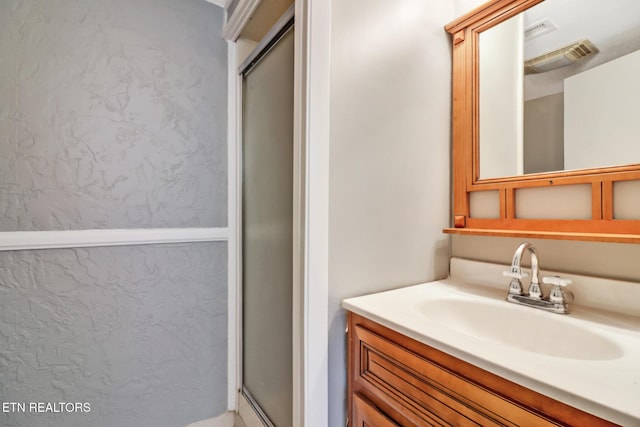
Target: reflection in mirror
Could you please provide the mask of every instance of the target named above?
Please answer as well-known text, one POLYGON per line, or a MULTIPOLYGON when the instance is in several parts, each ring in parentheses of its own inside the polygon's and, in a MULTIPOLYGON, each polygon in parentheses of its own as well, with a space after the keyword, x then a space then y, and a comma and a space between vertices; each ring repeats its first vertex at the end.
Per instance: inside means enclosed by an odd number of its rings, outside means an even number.
POLYGON ((547 0, 481 33, 479 46, 479 179, 487 179, 534 173, 614 166, 640 163, 640 77, 640 2, 636 0, 547 0))

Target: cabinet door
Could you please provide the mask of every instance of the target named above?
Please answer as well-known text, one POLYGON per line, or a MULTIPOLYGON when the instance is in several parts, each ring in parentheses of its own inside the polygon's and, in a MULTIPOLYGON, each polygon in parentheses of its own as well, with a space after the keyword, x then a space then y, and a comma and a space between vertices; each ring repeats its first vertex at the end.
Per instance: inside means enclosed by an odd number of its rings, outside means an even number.
POLYGON ((355 419, 352 427, 399 427, 399 425, 394 422, 375 407, 359 395, 355 394, 353 397, 353 402, 355 409, 355 419))

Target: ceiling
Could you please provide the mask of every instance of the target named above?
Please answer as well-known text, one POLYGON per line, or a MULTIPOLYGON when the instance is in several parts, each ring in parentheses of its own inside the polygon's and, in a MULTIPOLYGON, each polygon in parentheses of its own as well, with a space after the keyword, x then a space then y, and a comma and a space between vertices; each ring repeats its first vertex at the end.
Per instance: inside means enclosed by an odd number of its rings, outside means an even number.
POLYGON ((260 42, 270 29, 295 1, 293 0, 262 0, 250 18, 240 35, 241 38, 247 39, 256 42, 260 42))
POLYGON ((572 65, 544 73, 527 76, 527 83, 536 87, 539 92, 536 96, 525 94, 525 99, 563 91, 562 83, 565 78, 595 66, 640 49, 640 1, 636 0, 547 0, 524 12, 524 28, 548 18, 557 29, 526 42, 524 47, 526 60, 555 50, 585 38, 593 42, 600 52, 572 65))
POLYGON ((226 2, 226 0, 205 0, 216 5, 217 6, 224 7, 224 5, 226 2))
POLYGON ((584 38, 590 39, 601 51, 604 56, 618 55, 640 49, 640 1, 636 0, 547 0, 525 12, 524 19, 525 27, 548 18, 558 29, 525 43, 525 60, 546 53, 584 38))
POLYGON ((205 0, 208 2, 224 8, 226 1, 227 0, 205 0))

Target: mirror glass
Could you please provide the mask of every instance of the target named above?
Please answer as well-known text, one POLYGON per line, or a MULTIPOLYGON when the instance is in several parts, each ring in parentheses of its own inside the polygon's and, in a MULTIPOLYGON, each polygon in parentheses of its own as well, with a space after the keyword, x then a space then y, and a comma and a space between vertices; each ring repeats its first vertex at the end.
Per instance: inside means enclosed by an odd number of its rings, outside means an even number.
POLYGON ((499 178, 534 173, 625 165, 640 163, 640 0, 547 0, 481 33, 479 39, 479 154, 479 179, 499 178))

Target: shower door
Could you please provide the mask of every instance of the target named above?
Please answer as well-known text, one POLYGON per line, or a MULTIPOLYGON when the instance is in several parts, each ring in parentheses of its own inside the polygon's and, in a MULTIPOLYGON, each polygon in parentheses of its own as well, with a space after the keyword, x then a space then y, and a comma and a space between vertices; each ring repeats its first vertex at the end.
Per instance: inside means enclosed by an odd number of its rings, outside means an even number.
POLYGON ((281 29, 242 73, 243 80, 242 143, 243 158, 242 235, 242 392, 266 426, 292 427, 292 389, 293 385, 292 356, 293 224, 293 144, 294 33, 291 20, 286 27, 281 29))

